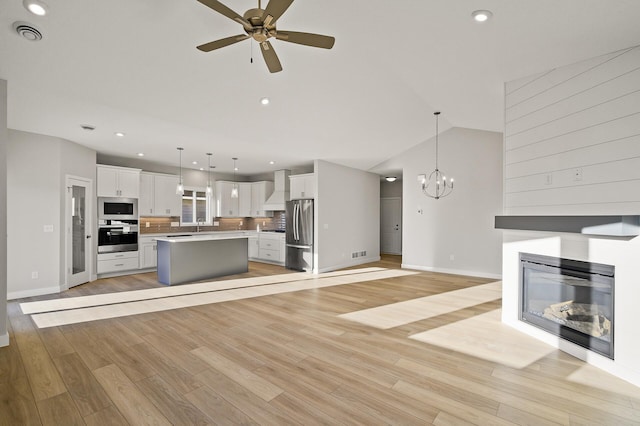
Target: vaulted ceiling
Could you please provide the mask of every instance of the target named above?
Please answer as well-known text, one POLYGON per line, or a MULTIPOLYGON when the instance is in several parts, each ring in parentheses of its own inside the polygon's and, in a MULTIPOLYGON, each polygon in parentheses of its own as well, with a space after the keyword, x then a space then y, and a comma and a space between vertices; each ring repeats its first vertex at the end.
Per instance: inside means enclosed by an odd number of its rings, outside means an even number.
MULTIPOLYGON (((441 131, 452 126, 497 131, 503 130, 503 82, 508 81, 640 43, 640 0, 403 0, 295 1, 278 22, 278 29, 328 34, 337 38, 331 51, 272 40, 284 69, 281 73, 269 74, 256 43, 248 40, 206 54, 195 49, 197 45, 243 32, 240 25, 194 0, 46 0, 50 12, 42 18, 29 14, 20 0, 0 0, 0 77, 9 81, 9 128, 69 139, 108 155, 134 157, 141 151, 149 161, 175 165, 178 159, 176 147, 184 147, 184 161, 206 163, 206 152, 212 152, 217 171, 231 171, 234 156, 243 175, 306 165, 317 158, 365 170, 435 135, 432 111, 441 110, 441 131), (11 26, 16 21, 26 21, 39 29, 44 39, 34 43, 18 36, 11 26), (482 25, 473 21, 470 14, 476 9, 491 9, 494 18, 482 25), (272 102, 264 107, 259 101, 268 96, 272 102), (81 129, 84 124, 95 126, 94 132, 81 129)), ((257 0, 222 0, 238 14, 257 6, 257 0)))

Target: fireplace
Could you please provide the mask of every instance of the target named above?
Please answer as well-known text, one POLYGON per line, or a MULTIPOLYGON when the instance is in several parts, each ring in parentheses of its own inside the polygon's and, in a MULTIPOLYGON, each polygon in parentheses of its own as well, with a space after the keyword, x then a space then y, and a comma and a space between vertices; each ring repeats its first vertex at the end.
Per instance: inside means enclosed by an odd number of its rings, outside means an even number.
POLYGON ((612 359, 614 358, 613 344, 614 330, 614 266, 525 253, 520 253, 520 298, 519 317, 521 321, 531 324, 561 338, 569 341, 612 359))

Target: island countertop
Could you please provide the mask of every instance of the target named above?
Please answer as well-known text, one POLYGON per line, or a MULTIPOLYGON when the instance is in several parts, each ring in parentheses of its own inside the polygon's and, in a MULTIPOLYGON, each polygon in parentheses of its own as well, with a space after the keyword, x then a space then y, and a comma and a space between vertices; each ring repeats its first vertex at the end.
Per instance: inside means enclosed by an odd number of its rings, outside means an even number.
POLYGON ((174 236, 159 237, 155 237, 155 241, 164 241, 174 243, 178 243, 198 241, 215 240, 238 239, 247 239, 250 237, 246 235, 240 236, 239 235, 233 236, 225 235, 203 234, 196 234, 194 235, 182 236, 178 235, 174 236))

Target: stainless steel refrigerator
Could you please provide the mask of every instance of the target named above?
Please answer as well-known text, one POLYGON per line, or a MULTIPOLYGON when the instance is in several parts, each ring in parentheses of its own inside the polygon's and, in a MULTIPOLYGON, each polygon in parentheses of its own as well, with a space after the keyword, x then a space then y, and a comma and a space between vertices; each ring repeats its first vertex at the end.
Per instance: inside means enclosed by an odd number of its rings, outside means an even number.
POLYGON ((285 264, 286 268, 301 271, 313 271, 313 265, 314 213, 314 207, 313 200, 307 199, 302 200, 294 200, 286 203, 286 255, 285 264))

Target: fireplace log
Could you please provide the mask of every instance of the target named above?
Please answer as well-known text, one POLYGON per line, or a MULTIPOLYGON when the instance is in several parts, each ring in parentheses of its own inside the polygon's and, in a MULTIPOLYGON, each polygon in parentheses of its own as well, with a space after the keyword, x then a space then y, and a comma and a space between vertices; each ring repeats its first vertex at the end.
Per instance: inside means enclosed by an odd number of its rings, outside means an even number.
POLYGON ((611 328, 611 322, 603 313, 599 306, 594 304, 586 304, 576 303, 572 300, 553 304, 544 309, 543 317, 567 326, 594 337, 602 337, 610 334, 611 328))

